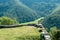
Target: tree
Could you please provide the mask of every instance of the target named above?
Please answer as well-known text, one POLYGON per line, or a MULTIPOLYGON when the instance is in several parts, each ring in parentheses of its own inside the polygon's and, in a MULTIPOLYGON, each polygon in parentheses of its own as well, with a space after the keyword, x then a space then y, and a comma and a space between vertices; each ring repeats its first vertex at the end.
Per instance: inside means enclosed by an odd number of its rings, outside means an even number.
POLYGON ((60 40, 60 31, 58 31, 56 27, 52 27, 50 30, 51 39, 54 40, 60 40))
POLYGON ((60 30, 57 30, 57 34, 56 35, 55 34, 56 40, 60 40, 60 30))
POLYGON ((4 17, 0 17, 0 25, 8 25, 17 24, 18 23, 16 19, 8 18, 10 17, 2 16, 4 17))

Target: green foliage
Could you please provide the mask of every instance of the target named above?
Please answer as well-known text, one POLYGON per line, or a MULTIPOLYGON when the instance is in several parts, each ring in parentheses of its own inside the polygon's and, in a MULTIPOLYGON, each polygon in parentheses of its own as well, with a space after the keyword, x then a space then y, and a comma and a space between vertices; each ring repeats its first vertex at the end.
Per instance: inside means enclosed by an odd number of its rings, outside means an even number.
POLYGON ((60 39, 60 30, 56 30, 58 29, 56 27, 52 27, 50 30, 51 39, 54 40, 60 40, 59 37, 60 39))
POLYGON ((59 30, 60 28, 60 7, 58 8, 54 11, 53 10, 52 14, 48 15, 50 16, 45 17, 44 21, 41 23, 46 27, 50 28, 54 26, 56 26, 59 30))
POLYGON ((4 17, 0 17, 0 25, 8 25, 17 24, 18 23, 16 19, 13 19, 8 17, 2 16, 4 17))
POLYGON ((60 30, 57 30, 57 32, 56 36, 57 40, 60 40, 60 30))
POLYGON ((37 13, 22 3, 20 2, 22 1, 16 0, 2 0, 1 4, 2 2, 2 5, 0 5, 0 16, 7 16, 13 18, 15 18, 21 23, 32 21, 38 18, 37 13), (6 4, 7 3, 9 4, 6 4))
POLYGON ((50 33, 52 40, 56 40, 55 37, 55 36, 57 32, 57 31, 56 27, 54 27, 50 29, 50 33))

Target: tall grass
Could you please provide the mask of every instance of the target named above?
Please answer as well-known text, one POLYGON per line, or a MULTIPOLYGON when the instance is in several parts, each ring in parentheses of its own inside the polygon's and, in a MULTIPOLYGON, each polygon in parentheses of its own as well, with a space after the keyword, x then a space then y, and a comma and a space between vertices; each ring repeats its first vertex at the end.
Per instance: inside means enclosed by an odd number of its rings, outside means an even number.
POLYGON ((26 26, 25 28, 25 26, 23 27, 11 28, 0 29, 0 40, 40 40, 40 33, 39 33, 37 28, 31 27, 26 26))

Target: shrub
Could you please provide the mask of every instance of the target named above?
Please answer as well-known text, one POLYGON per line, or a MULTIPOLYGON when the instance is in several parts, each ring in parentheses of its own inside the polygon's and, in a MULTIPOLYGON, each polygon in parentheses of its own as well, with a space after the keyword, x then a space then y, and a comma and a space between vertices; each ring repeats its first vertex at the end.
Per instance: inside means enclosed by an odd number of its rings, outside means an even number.
POLYGON ((8 25, 17 24, 18 23, 16 19, 8 18, 10 17, 2 16, 4 17, 0 17, 0 25, 8 25))
POLYGON ((55 27, 54 27, 50 29, 50 33, 51 37, 52 40, 60 40, 60 30, 56 30, 58 29, 55 27))

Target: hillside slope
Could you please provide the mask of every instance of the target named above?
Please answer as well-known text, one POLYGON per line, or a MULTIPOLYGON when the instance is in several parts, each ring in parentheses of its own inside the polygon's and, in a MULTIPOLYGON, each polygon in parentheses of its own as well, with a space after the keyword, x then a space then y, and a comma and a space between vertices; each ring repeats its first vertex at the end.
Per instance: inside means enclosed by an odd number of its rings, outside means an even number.
POLYGON ((0 0, 0 16, 7 16, 12 18, 16 18, 19 22, 26 22, 34 20, 38 18, 37 13, 26 6, 20 2, 18 1, 20 0, 0 0))
POLYGON ((26 5, 30 8, 38 13, 38 16, 43 16, 43 17, 50 14, 60 3, 60 0, 20 0, 22 3, 26 5))
POLYGON ((50 15, 45 18, 43 22, 42 22, 45 27, 48 28, 56 26, 59 30, 60 28, 60 6, 58 6, 50 15))
POLYGON ((40 34, 37 28, 32 27, 32 28, 28 26, 21 26, 23 27, 11 28, 0 29, 0 40, 40 40, 40 34))

